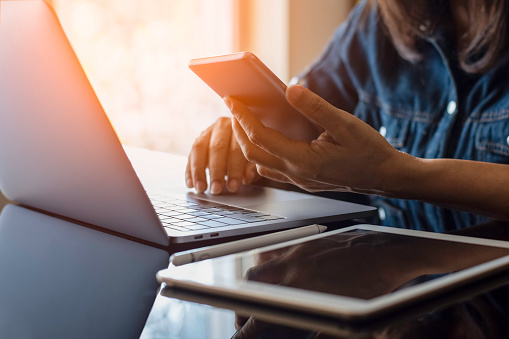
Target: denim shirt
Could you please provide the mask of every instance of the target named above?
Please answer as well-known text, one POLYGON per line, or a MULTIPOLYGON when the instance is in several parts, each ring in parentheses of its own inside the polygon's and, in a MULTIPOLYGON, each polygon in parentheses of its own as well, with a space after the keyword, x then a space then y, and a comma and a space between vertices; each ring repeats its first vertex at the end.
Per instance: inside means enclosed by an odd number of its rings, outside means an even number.
MULTIPOLYGON (((418 45, 423 58, 414 64, 400 57, 390 39, 386 34, 376 7, 365 1, 356 6, 345 23, 339 27, 325 51, 308 69, 298 76, 298 82, 321 96, 336 107, 352 113, 379 131, 394 148, 420 158, 452 158, 509 164, 509 75, 504 62, 485 74, 474 76, 469 75, 459 69, 450 40, 440 32, 431 33, 418 45)), ((459 211, 453 211, 417 201, 372 197, 372 203, 379 207, 380 223, 384 225, 442 232, 468 226, 486 221, 486 218, 459 211)))

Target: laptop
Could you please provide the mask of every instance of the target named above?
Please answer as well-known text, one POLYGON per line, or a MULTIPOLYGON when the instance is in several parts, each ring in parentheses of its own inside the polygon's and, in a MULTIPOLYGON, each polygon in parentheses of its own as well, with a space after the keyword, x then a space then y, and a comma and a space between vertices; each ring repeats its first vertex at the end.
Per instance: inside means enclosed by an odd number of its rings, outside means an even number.
MULTIPOLYGON (((75 220, 142 241, 155 246, 167 246, 171 243, 188 243, 217 238, 278 230, 310 224, 365 217, 375 214, 376 208, 297 193, 258 187, 243 187, 241 194, 214 196, 207 194, 195 194, 182 185, 168 185, 166 181, 184 181, 180 162, 175 162, 176 175, 156 173, 158 166, 154 166, 154 172, 144 177, 163 178, 160 184, 142 183, 99 102, 53 10, 44 1, 0 1, 0 188, 7 198, 23 205, 75 220), (171 188, 165 192, 162 187, 171 188)), ((142 161, 158 163, 158 157, 172 168, 173 157, 159 152, 151 152, 139 157, 142 161)))

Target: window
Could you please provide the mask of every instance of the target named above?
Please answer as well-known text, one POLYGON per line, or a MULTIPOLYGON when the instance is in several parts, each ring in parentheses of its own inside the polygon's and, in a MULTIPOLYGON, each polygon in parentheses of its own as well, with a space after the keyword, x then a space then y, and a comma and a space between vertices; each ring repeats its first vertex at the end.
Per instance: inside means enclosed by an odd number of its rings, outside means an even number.
POLYGON ((299 73, 316 58, 319 56, 334 31, 347 16, 356 0, 235 0, 236 9, 236 47, 240 50, 247 50, 255 52, 284 82, 288 82, 291 78, 299 73))
POLYGON ((91 83, 122 142, 126 144, 176 153, 187 154, 196 136, 221 115, 229 113, 220 99, 188 69, 187 62, 192 58, 233 52, 233 11, 232 0, 153 0, 149 1, 129 0, 53 0, 53 4, 65 31, 91 83))
POLYGON ((334 29, 346 16, 354 1, 348 0, 149 0, 47 0, 52 2, 68 37, 87 75, 123 144, 187 155, 195 138, 220 116, 229 114, 221 99, 188 69, 187 63, 192 58, 230 53, 236 50, 246 50, 254 52, 286 83, 318 55, 334 29))

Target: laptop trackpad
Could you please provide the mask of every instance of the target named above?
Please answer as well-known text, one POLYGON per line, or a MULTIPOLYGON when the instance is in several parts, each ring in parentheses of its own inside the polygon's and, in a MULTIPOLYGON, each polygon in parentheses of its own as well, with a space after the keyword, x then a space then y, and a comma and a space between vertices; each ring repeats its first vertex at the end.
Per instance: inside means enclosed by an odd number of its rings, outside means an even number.
POLYGON ((322 198, 301 193, 257 186, 242 186, 240 190, 236 193, 225 193, 217 195, 189 193, 190 197, 246 208, 275 215, 284 216, 291 219, 307 219, 317 217, 323 217, 343 214, 347 215, 353 211, 359 209, 358 205, 353 204, 346 202, 322 198))
POLYGON ((248 208, 257 210, 254 206, 272 205, 270 204, 299 200, 308 198, 310 197, 305 194, 294 192, 249 185, 243 185, 238 192, 234 193, 225 192, 220 195, 212 195, 207 193, 201 194, 191 192, 187 193, 189 197, 199 199, 216 202, 224 204, 248 208))

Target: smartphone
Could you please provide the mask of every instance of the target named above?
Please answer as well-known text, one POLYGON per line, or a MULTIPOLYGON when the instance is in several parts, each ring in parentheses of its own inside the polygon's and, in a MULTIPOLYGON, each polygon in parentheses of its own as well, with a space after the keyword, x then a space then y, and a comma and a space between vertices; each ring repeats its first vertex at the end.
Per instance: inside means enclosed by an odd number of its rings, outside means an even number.
POLYGON ((291 139, 309 141, 314 140, 319 134, 317 126, 305 116, 293 108, 287 101, 285 96, 286 86, 279 78, 252 53, 248 52, 241 52, 225 55, 195 59, 189 61, 189 68, 221 97, 233 97, 241 101, 256 115, 265 126, 275 130, 291 139))

